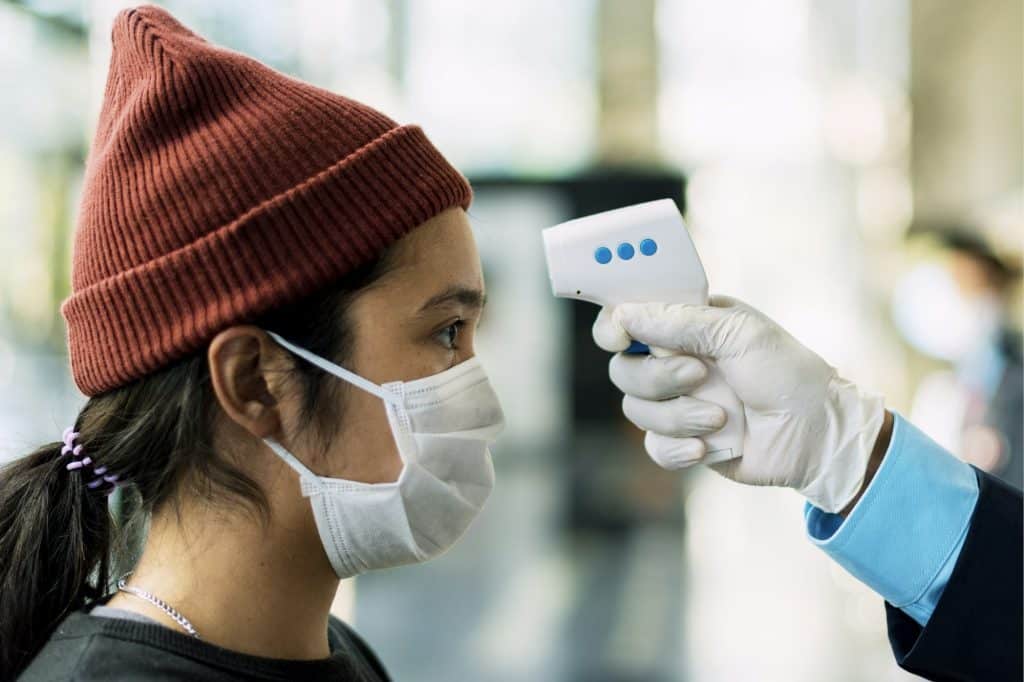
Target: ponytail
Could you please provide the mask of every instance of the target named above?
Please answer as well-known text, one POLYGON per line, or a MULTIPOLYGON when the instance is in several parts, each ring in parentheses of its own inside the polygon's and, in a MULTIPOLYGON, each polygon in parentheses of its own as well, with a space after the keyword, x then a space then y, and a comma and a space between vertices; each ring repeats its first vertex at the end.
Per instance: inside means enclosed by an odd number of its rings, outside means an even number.
POLYGON ((108 584, 112 524, 105 495, 87 488, 77 473, 66 470, 66 460, 60 456, 64 442, 53 442, 0 469, 0 682, 14 679, 40 650, 64 615, 104 595, 108 584))
MULTIPOLYGON (((124 386, 88 398, 76 421, 85 450, 73 457, 94 459, 87 469, 68 470, 69 458, 61 455, 66 443, 54 442, 0 469, 0 682, 11 680, 25 669, 66 615, 107 595, 112 576, 134 565, 135 542, 142 540, 145 521, 157 511, 189 497, 239 510, 240 503, 263 517, 270 512, 263 490, 232 459, 214 450, 214 426, 219 410, 211 384, 205 348, 124 386), (115 527, 103 492, 126 481, 118 516, 124 524, 115 527)), ((277 332, 324 357, 343 363, 351 352, 355 334, 347 315, 354 295, 389 271, 394 262, 388 253, 346 275, 335 286, 264 314, 254 324, 277 332)), ((338 385, 324 379, 327 375, 309 363, 296 363, 294 370, 302 388, 301 427, 327 434, 337 421, 338 385)))

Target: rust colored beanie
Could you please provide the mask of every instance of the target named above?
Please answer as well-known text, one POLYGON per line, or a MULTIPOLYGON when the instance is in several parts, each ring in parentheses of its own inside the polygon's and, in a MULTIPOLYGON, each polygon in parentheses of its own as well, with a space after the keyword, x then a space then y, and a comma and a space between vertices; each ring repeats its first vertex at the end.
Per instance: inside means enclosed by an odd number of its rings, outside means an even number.
POLYGON ((201 348, 219 331, 328 286, 353 269, 378 257, 389 244, 447 208, 469 206, 472 192, 465 178, 444 159, 418 126, 401 126, 374 109, 282 74, 250 58, 204 41, 159 7, 147 6, 120 12, 112 30, 113 49, 101 113, 87 166, 72 259, 72 293, 60 306, 67 325, 71 371, 77 387, 89 397, 127 384, 201 348))

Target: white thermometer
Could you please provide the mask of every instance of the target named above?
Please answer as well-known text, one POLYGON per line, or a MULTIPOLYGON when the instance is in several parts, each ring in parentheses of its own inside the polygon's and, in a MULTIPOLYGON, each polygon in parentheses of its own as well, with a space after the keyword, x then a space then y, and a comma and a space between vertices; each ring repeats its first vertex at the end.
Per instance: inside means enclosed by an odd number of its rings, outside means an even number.
MULTIPOLYGON (((647 302, 708 304, 708 282, 704 269, 677 207, 672 199, 662 199, 605 212, 565 222, 542 231, 548 271, 555 296, 583 300, 606 306, 630 302, 647 302)), ((743 406, 713 360, 702 357, 709 370, 707 380, 691 394, 697 398, 720 405, 727 412, 727 423, 722 429, 703 438, 708 451, 702 463, 710 464, 740 457, 746 428, 743 406)), ((627 352, 647 352, 660 357, 671 355, 671 350, 651 348, 635 341, 627 352)))

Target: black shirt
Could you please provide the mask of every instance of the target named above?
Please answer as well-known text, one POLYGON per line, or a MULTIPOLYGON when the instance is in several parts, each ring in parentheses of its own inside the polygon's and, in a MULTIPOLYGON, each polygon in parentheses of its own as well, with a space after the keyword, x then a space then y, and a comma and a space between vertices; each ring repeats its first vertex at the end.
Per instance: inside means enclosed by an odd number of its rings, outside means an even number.
POLYGON ((331 655, 324 659, 305 661, 266 658, 238 653, 192 637, 159 624, 119 618, 99 617, 81 611, 70 614, 57 628, 44 647, 18 679, 25 682, 92 681, 107 680, 160 681, 293 680, 361 682, 384 682, 390 679, 380 661, 368 646, 352 629, 333 616, 329 619, 328 638, 331 655))

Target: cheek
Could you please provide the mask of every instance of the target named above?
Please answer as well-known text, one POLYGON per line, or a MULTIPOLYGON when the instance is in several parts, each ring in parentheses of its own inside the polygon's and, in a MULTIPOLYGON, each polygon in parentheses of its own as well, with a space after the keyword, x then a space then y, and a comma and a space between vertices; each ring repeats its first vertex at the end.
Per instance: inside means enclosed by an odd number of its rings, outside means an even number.
POLYGON ((431 324, 403 323, 398 321, 410 317, 411 313, 395 312, 396 306, 380 306, 376 314, 370 314, 370 307, 362 311, 355 324, 354 347, 346 366, 377 385, 392 381, 410 381, 445 370, 451 354, 434 335, 434 328, 444 321, 439 319, 431 324))
POLYGON ((333 440, 329 458, 332 477, 368 483, 382 483, 396 480, 401 470, 401 461, 388 423, 384 405, 380 399, 356 388, 351 388, 344 404, 341 429, 333 440))

